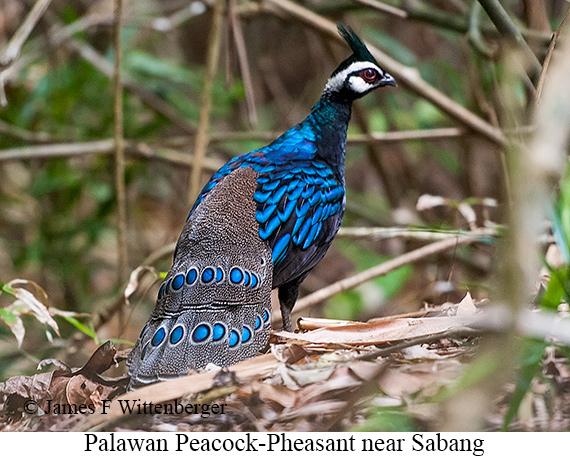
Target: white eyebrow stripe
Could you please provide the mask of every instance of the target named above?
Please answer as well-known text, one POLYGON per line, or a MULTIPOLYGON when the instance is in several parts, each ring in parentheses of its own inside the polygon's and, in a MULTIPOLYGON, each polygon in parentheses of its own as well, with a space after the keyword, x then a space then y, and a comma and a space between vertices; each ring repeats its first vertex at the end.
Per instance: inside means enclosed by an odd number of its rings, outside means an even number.
POLYGON ((380 75, 384 75, 384 73, 378 66, 371 62, 367 61, 359 61, 351 64, 345 69, 335 75, 329 79, 325 87, 325 90, 334 91, 338 91, 342 86, 348 75, 355 72, 369 68, 375 69, 380 75))

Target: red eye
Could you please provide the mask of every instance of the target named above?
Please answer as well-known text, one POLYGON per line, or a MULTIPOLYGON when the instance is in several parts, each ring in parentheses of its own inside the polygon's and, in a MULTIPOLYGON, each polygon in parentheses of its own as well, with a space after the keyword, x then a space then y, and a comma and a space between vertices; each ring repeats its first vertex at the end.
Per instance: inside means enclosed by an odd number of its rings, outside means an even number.
POLYGON ((359 75, 365 82, 370 83, 374 83, 379 77, 379 75, 377 71, 371 68, 370 68, 360 71, 359 75))

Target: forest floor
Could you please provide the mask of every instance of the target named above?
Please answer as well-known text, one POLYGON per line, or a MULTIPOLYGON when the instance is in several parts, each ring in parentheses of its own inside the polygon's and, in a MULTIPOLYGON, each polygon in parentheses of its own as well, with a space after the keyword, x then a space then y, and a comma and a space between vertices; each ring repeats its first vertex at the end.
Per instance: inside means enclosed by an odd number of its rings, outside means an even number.
MULTIPOLYGON (((126 378, 110 379, 101 374, 110 367, 124 361, 128 350, 118 354, 110 341, 99 347, 84 367, 73 370, 60 361, 48 360, 44 364, 55 364, 56 370, 33 375, 13 377, 0 385, 0 431, 89 431, 252 431, 436 431, 445 426, 445 404, 450 392, 457 396, 466 392, 460 387, 472 374, 472 365, 485 334, 481 332, 479 322, 485 303, 475 303, 468 294, 459 304, 449 304, 404 315, 378 319, 364 323, 318 319, 301 319, 297 324, 303 329, 296 333, 274 332, 268 352, 223 370, 213 369, 126 392, 126 378)), ((567 360, 553 349, 540 362, 543 376, 533 378, 507 429, 516 431, 567 430, 570 426, 570 374, 567 360)), ((516 385, 513 379, 501 388, 484 420, 484 430, 501 430, 509 412, 516 385)))

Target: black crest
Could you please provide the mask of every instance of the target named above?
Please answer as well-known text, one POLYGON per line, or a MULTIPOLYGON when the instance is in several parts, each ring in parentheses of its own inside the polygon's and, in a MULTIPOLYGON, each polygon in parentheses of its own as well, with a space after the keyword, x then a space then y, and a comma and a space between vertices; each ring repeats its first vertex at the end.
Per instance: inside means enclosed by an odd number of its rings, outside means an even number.
POLYGON ((368 61, 378 65, 377 62, 361 39, 350 27, 338 24, 337 27, 340 34, 345 40, 353 51, 352 55, 340 64, 333 74, 333 75, 346 68, 353 63, 359 61, 368 61))

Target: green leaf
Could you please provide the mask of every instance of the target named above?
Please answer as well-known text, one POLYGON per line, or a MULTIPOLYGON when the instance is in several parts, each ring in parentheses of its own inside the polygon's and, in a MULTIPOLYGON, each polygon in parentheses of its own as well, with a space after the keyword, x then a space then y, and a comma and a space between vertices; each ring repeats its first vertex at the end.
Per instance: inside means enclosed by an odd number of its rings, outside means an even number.
POLYGON ((564 266, 557 269, 552 270, 550 280, 547 287, 541 302, 542 308, 546 309, 557 310, 564 297, 568 301, 568 290, 569 266, 564 266))
POLYGON ((129 71, 152 77, 158 79, 169 79, 170 81, 185 85, 189 85, 199 91, 201 87, 201 78, 197 78, 194 73, 190 71, 186 68, 166 59, 159 58, 141 51, 130 51, 125 57, 125 66, 129 71))
POLYGON ((351 431, 358 432, 410 432, 418 430, 414 425, 414 421, 411 415, 404 413, 400 407, 382 407, 374 410, 362 425, 352 428, 351 431))
POLYGON ((18 319, 17 315, 8 310, 4 308, 0 308, 0 319, 4 321, 5 323, 9 325, 14 324, 17 320, 18 319))
POLYGON ((97 334, 91 326, 87 326, 83 324, 77 319, 75 317, 66 315, 62 315, 63 319, 88 336, 94 340, 96 344, 99 344, 99 340, 97 334))
POLYGON ((15 290, 7 284, 0 283, 1 284, 2 284, 1 290, 11 295, 15 296, 15 290))
POLYGON ((549 343, 539 340, 529 340, 524 342, 522 350, 520 354, 521 362, 521 366, 518 372, 515 389, 510 399, 508 409, 505 415, 502 428, 507 431, 509 425, 517 413, 521 403, 524 397, 529 390, 533 379, 542 372, 542 360, 545 350, 549 343))

